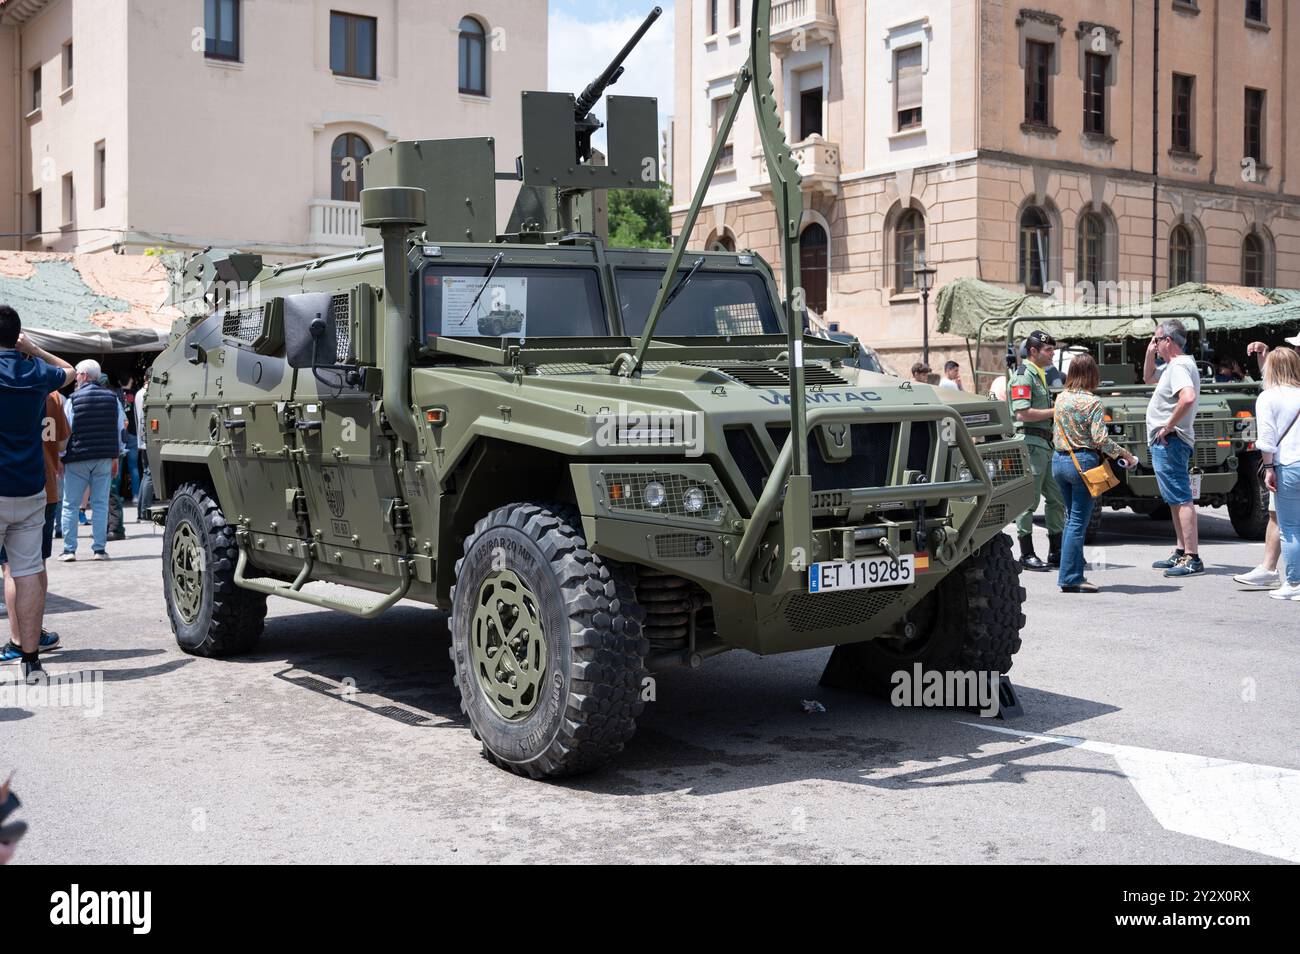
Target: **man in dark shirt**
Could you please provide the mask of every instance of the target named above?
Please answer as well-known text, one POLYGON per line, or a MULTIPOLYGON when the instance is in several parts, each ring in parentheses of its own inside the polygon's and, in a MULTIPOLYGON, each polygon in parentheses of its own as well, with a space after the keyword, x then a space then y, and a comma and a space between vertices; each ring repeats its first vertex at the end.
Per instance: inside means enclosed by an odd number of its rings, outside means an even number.
POLYGON ((7 607, 13 631, 19 635, 19 647, 6 647, 5 658, 12 656, 15 648, 21 658, 24 678, 40 670, 38 648, 45 601, 45 573, 42 555, 46 475, 42 440, 47 394, 72 382, 75 373, 68 363, 41 349, 21 333, 21 320, 12 307, 0 305, 0 541, 8 556, 7 572, 13 581, 14 601, 7 607))

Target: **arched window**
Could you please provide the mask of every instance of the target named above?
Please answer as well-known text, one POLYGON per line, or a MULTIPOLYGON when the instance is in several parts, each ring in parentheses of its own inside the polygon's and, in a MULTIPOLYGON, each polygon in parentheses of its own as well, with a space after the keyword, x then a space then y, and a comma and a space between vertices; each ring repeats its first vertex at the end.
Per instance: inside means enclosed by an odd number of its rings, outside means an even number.
POLYGON ((709 244, 708 250, 718 252, 735 252, 735 242, 731 235, 724 232, 716 235, 709 244))
POLYGON ((472 17, 465 17, 459 23, 459 91, 464 94, 485 96, 486 92, 486 41, 485 30, 482 24, 472 17))
POLYGON ((1265 285, 1266 252, 1263 240, 1257 233, 1251 233, 1245 237, 1242 248, 1242 284, 1251 287, 1261 287, 1265 285))
POLYGON ((1042 209, 1030 205, 1023 211, 1020 221, 1019 256, 1019 280, 1028 291, 1043 291, 1049 279, 1049 270, 1051 239, 1051 227, 1049 219, 1042 209))
POLYGON ((1092 285, 1094 289, 1104 280, 1103 272, 1105 251, 1105 224, 1101 216, 1095 212, 1087 212, 1079 220, 1076 270, 1078 282, 1086 282, 1092 285))
POLYGON ((801 233, 800 262, 801 279, 805 294, 805 304, 807 309, 821 315, 826 311, 828 296, 828 237, 822 226, 816 223, 811 223, 801 233))
POLYGON ((901 214, 896 225, 894 238, 895 268, 894 284, 896 292, 917 290, 914 271, 918 256, 925 251, 925 227, 924 220, 920 212, 914 209, 908 209, 901 214))
POLYGON ((339 136, 334 140, 331 151, 331 198, 335 200, 348 201, 359 201, 363 176, 362 161, 371 151, 369 144, 362 136, 352 133, 346 133, 339 136))
POLYGON ((1194 240, 1190 229, 1183 225, 1178 225, 1171 232, 1169 242, 1169 282, 1172 287, 1194 280, 1193 258, 1194 254, 1194 240))

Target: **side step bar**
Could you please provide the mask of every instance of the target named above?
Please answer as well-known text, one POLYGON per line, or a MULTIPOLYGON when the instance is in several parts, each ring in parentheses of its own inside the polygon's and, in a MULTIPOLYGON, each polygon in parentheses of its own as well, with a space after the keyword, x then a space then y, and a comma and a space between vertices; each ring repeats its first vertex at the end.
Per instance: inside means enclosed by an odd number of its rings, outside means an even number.
POLYGON ((250 579, 245 576, 248 564, 247 551, 240 545, 234 581, 239 587, 255 592, 281 597, 325 609, 341 611, 363 619, 370 619, 378 616, 402 599, 409 589, 412 579, 409 561, 401 560, 402 581, 396 589, 374 602, 366 603, 302 592, 301 588, 311 567, 310 558, 292 584, 262 578, 250 579))

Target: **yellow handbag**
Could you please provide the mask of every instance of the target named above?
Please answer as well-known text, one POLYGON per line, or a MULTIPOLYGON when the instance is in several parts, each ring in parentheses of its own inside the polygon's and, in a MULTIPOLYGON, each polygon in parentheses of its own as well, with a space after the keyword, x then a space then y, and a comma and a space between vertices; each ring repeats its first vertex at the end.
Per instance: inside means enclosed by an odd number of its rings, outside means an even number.
POLYGON ((1058 422, 1057 428, 1062 440, 1066 445, 1074 464, 1091 496, 1095 498, 1099 497, 1109 490, 1118 485, 1119 481, 1111 469, 1109 462, 1099 454, 1101 459, 1099 465, 1086 471, 1081 468, 1072 446, 1066 437, 1058 422))

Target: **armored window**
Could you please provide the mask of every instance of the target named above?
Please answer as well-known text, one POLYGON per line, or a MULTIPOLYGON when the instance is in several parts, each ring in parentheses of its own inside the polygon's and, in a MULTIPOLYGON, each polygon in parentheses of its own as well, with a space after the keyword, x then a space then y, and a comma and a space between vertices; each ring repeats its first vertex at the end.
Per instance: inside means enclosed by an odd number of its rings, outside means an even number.
POLYGON ((1028 40, 1025 45, 1025 122, 1040 125, 1050 125, 1050 79, 1052 58, 1054 50, 1054 44, 1028 40))
POLYGON ((493 338, 600 337, 610 335, 597 271, 592 268, 548 266, 502 265, 496 269, 490 284, 484 284, 490 263, 478 266, 426 265, 421 275, 421 310, 424 341, 428 342, 440 337, 486 337, 493 338))
POLYGON ((1246 0, 1245 5, 1245 16, 1246 20, 1257 23, 1262 23, 1266 22, 1266 17, 1265 0, 1246 0))
POLYGON ((343 201, 359 201, 363 180, 362 161, 371 151, 368 142, 360 136, 352 133, 345 133, 334 140, 331 151, 331 199, 343 201))
POLYGON ((1109 56, 1087 52, 1085 57, 1084 120, 1084 132, 1102 136, 1107 135, 1106 96, 1106 75, 1109 64, 1109 56))
POLYGON ((30 71, 31 79, 30 87, 31 89, 31 99, 29 105, 30 111, 35 111, 41 109, 42 103, 42 71, 39 65, 30 71))
MULTIPOLYGON (((718 336, 780 333, 782 328, 761 277, 753 273, 719 272, 701 268, 663 313, 655 329, 656 337, 718 336)), ((625 335, 639 335, 643 331, 663 276, 663 269, 620 268, 616 271, 625 335)), ((680 269, 678 279, 684 278, 690 269, 680 269)))
POLYGON ((1019 256, 1019 279, 1028 291, 1043 292, 1048 280, 1048 265, 1050 257, 1051 225, 1046 215, 1041 209, 1030 206, 1023 211, 1020 221, 1019 256))
POLYGON ((1174 150, 1189 153, 1193 151, 1193 125, 1194 77, 1174 73, 1173 80, 1172 144, 1174 150))
POLYGON ((1170 288, 1193 280, 1193 266, 1194 240, 1190 230, 1186 226, 1178 225, 1171 231, 1169 243, 1169 280, 1170 288))
POLYGON ((1263 241, 1259 235, 1253 233, 1246 236, 1242 249, 1242 284, 1249 287, 1261 287, 1265 285, 1265 249, 1263 241))
POLYGON ((896 130, 900 131, 922 127, 922 48, 918 45, 894 51, 894 76, 896 119, 896 130))
POLYGON ((902 213, 896 225, 894 238, 895 264, 894 287, 895 292, 913 291, 917 290, 914 270, 917 264, 918 256, 925 251, 925 228, 923 216, 915 209, 908 209, 902 213))
POLYGON ((821 315, 826 312, 828 300, 828 238, 823 226, 814 223, 805 228, 801 236, 800 257, 801 280, 805 293, 805 303, 807 309, 821 315))
POLYGON ((335 12, 330 13, 330 58, 331 70, 337 75, 369 79, 377 78, 376 61, 376 46, 377 20, 371 17, 335 12))
POLYGON ((1263 163, 1264 139, 1265 93, 1261 90, 1247 88, 1245 92, 1245 113, 1243 153, 1244 157, 1253 159, 1258 163, 1263 163))
POLYGON ((464 94, 486 96, 486 39, 484 27, 473 17, 465 17, 459 23, 459 91, 464 94))
POLYGON ((1094 212, 1087 212, 1080 219, 1078 233, 1078 243, 1076 264, 1077 281, 1090 284, 1095 290, 1103 278, 1103 268, 1105 249, 1105 224, 1101 216, 1094 212))
POLYGON ((236 61, 240 59, 240 0, 205 0, 205 56, 209 58, 236 61))

